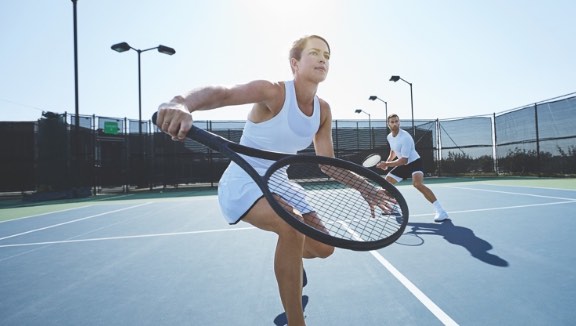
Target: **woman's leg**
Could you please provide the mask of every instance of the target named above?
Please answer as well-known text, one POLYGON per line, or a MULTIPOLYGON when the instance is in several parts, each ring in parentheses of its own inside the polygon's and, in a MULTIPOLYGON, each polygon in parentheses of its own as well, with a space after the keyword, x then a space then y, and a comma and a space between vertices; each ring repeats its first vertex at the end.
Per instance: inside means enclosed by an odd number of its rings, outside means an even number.
POLYGON ((243 219, 243 221, 247 222, 260 229, 276 233, 278 237, 275 254, 274 268, 281 300, 284 307, 289 326, 305 325, 302 303, 302 259, 305 242, 305 236, 286 223, 283 219, 278 216, 270 206, 265 198, 261 198, 257 202, 243 219))
MULTIPOLYGON (((333 254, 334 250, 334 247, 320 242, 309 237, 306 237, 304 247, 303 254, 303 258, 326 258, 333 254)), ((322 232, 329 233, 325 227, 322 222, 319 218, 316 212, 311 212, 303 215, 305 223, 322 232)))

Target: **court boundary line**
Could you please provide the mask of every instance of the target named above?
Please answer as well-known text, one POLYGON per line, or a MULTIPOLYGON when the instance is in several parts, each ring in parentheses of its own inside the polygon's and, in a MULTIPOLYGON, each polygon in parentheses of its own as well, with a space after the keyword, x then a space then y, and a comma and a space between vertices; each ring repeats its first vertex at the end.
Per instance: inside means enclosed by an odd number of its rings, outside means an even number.
POLYGON ((455 321, 447 314, 413 283, 397 269, 386 259, 382 255, 376 251, 370 251, 370 254, 386 269, 413 295, 441 322, 445 325, 455 326, 460 325, 455 321))
POLYGON ((257 229, 254 227, 244 227, 242 228, 216 229, 208 230, 194 231, 180 232, 164 233, 148 234, 127 236, 105 237, 97 238, 79 239, 69 240, 51 241, 30 243, 12 244, 0 245, 0 248, 15 247, 42 246, 40 245, 66 244, 70 243, 93 242, 101 241, 118 240, 133 239, 146 238, 183 235, 200 234, 223 232, 240 231, 257 229))
POLYGON ((119 209, 102 213, 89 216, 69 221, 51 225, 45 227, 34 229, 0 238, 0 241, 20 236, 49 229, 85 220, 109 214, 118 212, 135 208, 151 204, 152 202, 148 202, 143 204, 132 206, 126 207, 119 209))
MULTIPOLYGON (((370 250, 370 254, 386 269, 421 303, 441 322, 445 325, 457 326, 458 324, 413 283, 397 269, 386 259, 375 250, 370 250)), ((349 227, 347 223, 341 220, 340 223, 356 240, 364 241, 360 235, 349 227)))
POLYGON ((488 181, 480 182, 480 184, 481 184, 498 187, 509 187, 528 188, 537 189, 552 190, 563 191, 576 192, 576 189, 563 188, 545 187, 532 186, 518 185, 509 185, 492 183, 488 181))
MULTIPOLYGON (((552 199, 564 200, 569 201, 576 201, 576 198, 569 198, 554 196, 538 195, 534 194, 517 192, 503 191, 498 190, 482 189, 471 188, 467 187, 449 186, 445 186, 446 188, 459 189, 477 191, 490 192, 506 194, 513 195, 517 195, 533 197, 552 199)), ((529 188, 531 187, 527 187, 525 188, 529 188)))
MULTIPOLYGON (((127 200, 136 202, 137 201, 139 202, 148 200, 152 200, 153 202, 164 201, 177 201, 184 200, 188 201, 195 200, 205 200, 212 196, 217 196, 215 195, 198 196, 190 197, 176 197, 154 198, 128 199, 122 199, 118 200, 118 198, 134 196, 134 194, 128 194, 119 196, 102 198, 96 198, 92 201, 89 202, 93 204, 91 204, 84 206, 75 207, 32 215, 19 217, 14 218, 0 221, 0 224, 9 222, 13 222, 26 219, 52 214, 64 212, 71 210, 91 207, 98 206, 102 204, 122 204, 122 202, 127 200), (114 203, 115 199, 119 202, 114 203)), ((26 206, 21 207, 13 207, 8 209, 15 209, 30 208, 26 206)), ((70 205, 76 203, 64 203, 61 205, 70 205)))
MULTIPOLYGON (((450 214, 470 213, 488 211, 492 211, 512 209, 525 208, 541 206, 559 205, 564 204, 572 204, 576 203, 576 199, 572 201, 567 201, 557 202, 545 203, 535 204, 523 205, 509 206, 499 207, 485 208, 465 210, 453 211, 449 211, 450 214)), ((411 214, 410 217, 415 217, 434 216, 434 213, 426 213, 422 214, 411 214)))
POLYGON ((0 224, 10 222, 27 219, 46 215, 64 212, 77 209, 86 208, 94 206, 95 205, 89 205, 85 206, 75 207, 49 212, 32 215, 15 218, 6 220, 0 221, 0 224))

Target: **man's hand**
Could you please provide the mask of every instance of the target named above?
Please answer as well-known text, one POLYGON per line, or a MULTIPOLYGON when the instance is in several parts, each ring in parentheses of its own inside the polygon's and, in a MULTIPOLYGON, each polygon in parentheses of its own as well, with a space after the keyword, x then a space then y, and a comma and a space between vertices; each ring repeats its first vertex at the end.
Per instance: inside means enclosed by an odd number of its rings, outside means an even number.
POLYGON ((389 166, 389 163, 385 161, 380 161, 382 162, 377 163, 376 167, 382 169, 382 170, 386 170, 389 166))

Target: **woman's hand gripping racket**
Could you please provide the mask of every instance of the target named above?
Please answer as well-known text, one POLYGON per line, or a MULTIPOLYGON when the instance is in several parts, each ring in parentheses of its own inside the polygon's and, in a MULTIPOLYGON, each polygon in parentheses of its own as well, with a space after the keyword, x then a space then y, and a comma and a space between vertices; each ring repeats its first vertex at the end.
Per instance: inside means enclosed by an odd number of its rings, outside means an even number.
MULTIPOLYGON (((406 201, 397 189, 376 173, 355 163, 339 159, 319 156, 293 155, 264 151, 244 146, 230 141, 222 137, 192 125, 187 137, 227 156, 245 171, 259 187, 275 212, 288 223, 303 234, 326 244, 342 248, 362 251, 379 249, 393 243, 402 235, 407 224, 409 215, 406 201), (265 174, 261 175, 241 156, 244 155, 274 161, 265 174)), ((156 113, 151 119, 156 123, 156 113)))

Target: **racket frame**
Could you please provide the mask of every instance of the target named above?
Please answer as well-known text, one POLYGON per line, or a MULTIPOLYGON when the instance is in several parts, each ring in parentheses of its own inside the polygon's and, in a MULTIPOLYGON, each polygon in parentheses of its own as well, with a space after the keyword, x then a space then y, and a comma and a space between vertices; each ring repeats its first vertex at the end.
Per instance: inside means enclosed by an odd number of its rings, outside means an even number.
MULTIPOLYGON (((367 241, 360 239, 355 241, 332 236, 307 225, 303 222, 295 218, 288 213, 277 200, 273 199, 273 194, 267 186, 261 189, 273 210, 290 225, 302 233, 316 240, 336 247, 359 251, 367 251, 380 249, 393 243, 402 235, 407 225, 409 213, 407 203, 397 188, 388 182, 378 174, 370 170, 352 162, 336 158, 320 156, 294 155, 289 155, 277 161, 270 166, 264 176, 265 184, 279 167, 292 164, 303 163, 324 164, 348 170, 355 173, 376 183, 390 194, 396 200, 402 211, 402 223, 396 232, 382 239, 371 241, 367 241)), ((354 236, 353 229, 348 231, 354 236)))
POLYGON ((379 154, 375 153, 369 155, 363 160, 362 165, 363 167, 368 168, 376 166, 381 160, 381 156, 379 154), (373 164, 371 162, 375 160, 377 160, 378 161, 373 164), (370 164, 367 163, 370 162, 370 164))

